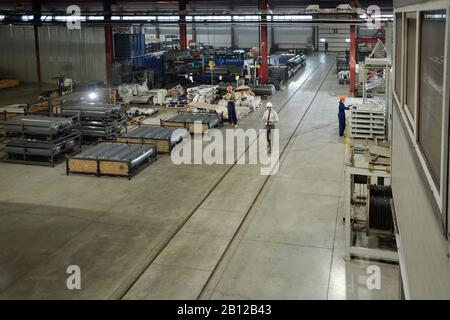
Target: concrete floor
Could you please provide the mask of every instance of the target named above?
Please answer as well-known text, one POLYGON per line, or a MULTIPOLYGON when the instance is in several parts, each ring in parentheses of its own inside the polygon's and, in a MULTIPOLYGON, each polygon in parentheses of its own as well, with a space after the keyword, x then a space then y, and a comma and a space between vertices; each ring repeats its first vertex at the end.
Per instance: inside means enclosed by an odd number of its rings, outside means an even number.
MULTIPOLYGON (((334 56, 315 55, 309 58, 307 67, 290 82, 286 90, 278 92, 271 100, 280 112, 280 148, 283 152, 279 173, 271 177, 261 176, 257 165, 174 165, 168 157, 163 157, 129 181, 121 178, 78 176, 65 176, 65 165, 50 168, 0 163, 0 177, 5 181, 0 193, 0 242, 4 244, 0 254, 0 299, 221 299, 225 298, 248 299, 399 299, 399 266, 358 260, 347 262, 343 260, 344 253, 342 216, 344 140, 337 138, 337 96, 347 93, 348 88, 337 84, 334 56), (80 266, 82 275, 82 290, 67 290, 66 285, 66 267, 73 264, 80 266), (366 285, 366 267, 373 264, 380 266, 382 273, 381 290, 367 290, 366 285)), ((262 109, 241 120, 240 128, 261 128, 262 109)))

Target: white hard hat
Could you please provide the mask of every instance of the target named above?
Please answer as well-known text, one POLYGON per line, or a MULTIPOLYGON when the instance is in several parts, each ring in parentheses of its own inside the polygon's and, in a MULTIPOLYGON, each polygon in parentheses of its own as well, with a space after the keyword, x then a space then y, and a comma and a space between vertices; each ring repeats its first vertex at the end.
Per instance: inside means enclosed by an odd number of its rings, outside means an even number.
POLYGON ((266 107, 268 108, 272 108, 273 106, 271 102, 267 102, 266 107))

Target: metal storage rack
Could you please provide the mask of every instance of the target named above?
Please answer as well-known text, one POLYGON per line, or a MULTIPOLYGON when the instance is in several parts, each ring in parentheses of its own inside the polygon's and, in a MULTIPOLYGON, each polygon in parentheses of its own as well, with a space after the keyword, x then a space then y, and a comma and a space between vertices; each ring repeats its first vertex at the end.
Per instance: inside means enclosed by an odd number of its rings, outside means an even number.
POLYGON ((7 137, 10 138, 3 150, 6 154, 1 161, 6 162, 26 164, 45 165, 54 166, 59 160, 63 160, 65 155, 79 153, 81 146, 81 135, 78 129, 79 125, 79 116, 63 117, 53 117, 32 115, 23 117, 20 121, 16 121, 6 122, 3 126, 6 132, 7 137))
POLYGON ((84 142, 94 139, 100 139, 109 140, 120 134, 124 127, 126 127, 127 115, 125 107, 121 105, 81 101, 65 101, 61 107, 61 115, 69 115, 80 114, 80 129, 83 141, 84 142))
POLYGON ((381 106, 372 106, 368 104, 364 104, 356 107, 351 107, 351 137, 358 139, 384 139, 386 136, 386 109, 381 106))

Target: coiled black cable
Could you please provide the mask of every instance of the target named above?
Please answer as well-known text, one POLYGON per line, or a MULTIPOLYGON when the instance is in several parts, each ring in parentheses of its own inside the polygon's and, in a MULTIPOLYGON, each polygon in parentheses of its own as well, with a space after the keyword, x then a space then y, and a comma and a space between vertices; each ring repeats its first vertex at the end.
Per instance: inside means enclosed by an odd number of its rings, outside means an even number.
POLYGON ((389 186, 371 185, 370 188, 369 218, 369 228, 374 229, 386 231, 393 230, 393 221, 391 204, 392 194, 392 188, 389 186))

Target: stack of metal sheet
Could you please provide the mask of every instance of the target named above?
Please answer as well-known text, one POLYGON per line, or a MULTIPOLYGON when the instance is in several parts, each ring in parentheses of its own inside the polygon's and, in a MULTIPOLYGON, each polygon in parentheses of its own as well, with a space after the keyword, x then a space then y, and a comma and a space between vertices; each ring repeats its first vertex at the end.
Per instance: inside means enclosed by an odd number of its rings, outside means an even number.
POLYGON ((83 137, 101 137, 108 138, 119 133, 120 133, 126 122, 126 109, 121 105, 117 105, 94 102, 82 101, 65 101, 61 108, 61 113, 64 115, 80 115, 81 121, 81 127, 80 129, 83 137))
POLYGON ((180 113, 166 120, 168 121, 175 122, 179 122, 190 123, 199 122, 203 124, 208 124, 209 128, 213 128, 219 126, 222 121, 221 116, 217 114, 211 113, 180 113))
POLYGON ((141 126, 123 135, 123 137, 128 138, 158 139, 165 140, 170 140, 171 146, 180 142, 185 138, 189 137, 189 132, 185 129, 180 129, 165 127, 159 127, 141 126))
POLYGON ((11 121, 7 122, 3 125, 5 132, 23 133, 40 135, 44 135, 57 134, 69 130, 74 126, 75 122, 73 118, 52 117, 35 115, 30 115, 24 117, 18 121, 11 121))
POLYGON ((115 143, 103 143, 89 148, 83 151, 73 158, 81 159, 100 160, 116 161, 123 162, 128 162, 130 165, 130 169, 140 164, 147 159, 151 157, 155 154, 155 147, 152 145, 147 145, 143 146, 137 145, 131 145, 115 143))
POLYGON ((4 124, 4 128, 9 139, 6 144, 4 150, 7 154, 6 161, 23 162, 38 162, 47 163, 53 165, 56 157, 74 151, 80 144, 80 132, 76 129, 78 125, 77 117, 52 117, 44 116, 30 115, 24 117, 18 121, 9 121, 4 124))
POLYGON ((74 149, 79 143, 79 139, 80 135, 79 132, 73 132, 69 134, 54 141, 46 141, 31 139, 13 139, 8 142, 5 147, 4 151, 10 154, 25 155, 47 157, 54 157, 58 155, 74 149))

